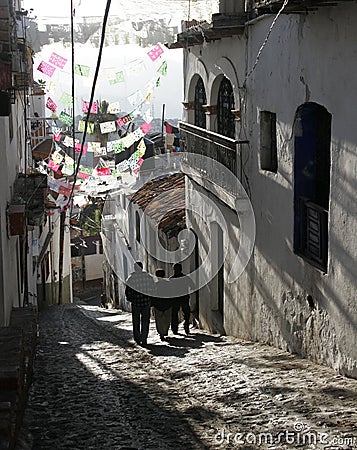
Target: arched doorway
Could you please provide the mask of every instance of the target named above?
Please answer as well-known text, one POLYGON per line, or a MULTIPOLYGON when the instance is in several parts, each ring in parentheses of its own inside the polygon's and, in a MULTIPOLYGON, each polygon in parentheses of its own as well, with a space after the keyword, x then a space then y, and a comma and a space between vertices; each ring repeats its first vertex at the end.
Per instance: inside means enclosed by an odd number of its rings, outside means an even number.
POLYGON ((328 246, 328 216, 330 189, 330 170, 331 158, 330 154, 331 132, 331 114, 322 106, 312 102, 301 105, 297 110, 294 125, 294 249, 295 253, 302 257, 313 265, 326 272, 327 268, 328 246))

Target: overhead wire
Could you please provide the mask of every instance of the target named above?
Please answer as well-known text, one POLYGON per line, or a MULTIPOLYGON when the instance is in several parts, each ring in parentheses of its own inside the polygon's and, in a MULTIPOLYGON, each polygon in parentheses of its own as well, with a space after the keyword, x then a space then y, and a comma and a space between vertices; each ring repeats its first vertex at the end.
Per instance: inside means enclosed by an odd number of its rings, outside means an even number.
POLYGON ((258 52, 254 63, 251 69, 246 76, 244 81, 243 83, 243 87, 245 87, 248 79, 252 74, 257 66, 262 53, 269 39, 271 33, 279 17, 287 5, 289 1, 290 0, 284 0, 284 2, 280 9, 276 15, 269 29, 265 39, 262 44, 258 52))

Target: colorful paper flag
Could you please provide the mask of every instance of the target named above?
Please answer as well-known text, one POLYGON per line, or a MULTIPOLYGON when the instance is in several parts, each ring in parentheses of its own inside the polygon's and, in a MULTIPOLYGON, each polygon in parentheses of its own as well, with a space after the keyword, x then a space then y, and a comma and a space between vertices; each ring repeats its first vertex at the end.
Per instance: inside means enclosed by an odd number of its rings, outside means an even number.
POLYGON ((155 61, 162 53, 163 55, 163 50, 159 43, 157 46, 156 46, 151 50, 147 53, 149 57, 152 61, 155 61))
POLYGON ((50 83, 46 83, 46 92, 52 95, 55 94, 57 86, 56 87, 56 82, 55 84, 52 80, 50 81, 48 82, 50 83))
POLYGON ((77 64, 75 64, 74 67, 74 73, 81 76, 88 77, 89 77, 90 69, 90 67, 88 66, 77 64))
POLYGON ((82 152, 82 155, 85 155, 87 151, 88 147, 87 145, 83 145, 83 149, 81 143, 76 143, 75 146, 75 152, 80 153, 82 152))
POLYGON ((50 77, 52 77, 53 74, 56 69, 52 66, 44 61, 42 61, 39 65, 37 69, 38 70, 44 74, 50 77))
POLYGON ((74 143, 77 144, 79 143, 79 140, 77 139, 76 138, 74 142, 73 139, 73 138, 69 136, 65 136, 64 141, 63 139, 63 144, 68 147, 73 147, 74 143))
POLYGON ((112 102, 114 103, 110 103, 108 107, 108 113, 111 114, 119 114, 120 112, 120 103, 118 102, 112 102))
POLYGON ((55 112, 57 108, 57 106, 54 102, 49 96, 46 103, 46 107, 52 111, 53 112, 55 112))
POLYGON ((73 97, 69 94, 65 92, 63 92, 59 100, 60 103, 66 106, 71 107, 72 107, 73 103, 73 97))
POLYGON ((130 102, 133 107, 137 107, 140 104, 145 100, 143 93, 139 90, 137 91, 128 97, 128 101, 130 102))
POLYGON ((82 165, 81 164, 80 169, 83 173, 89 174, 87 175, 92 175, 93 171, 93 168, 89 167, 86 167, 82 165))
POLYGON ((63 69, 67 61, 67 59, 59 55, 54 52, 53 51, 49 59, 49 62, 55 66, 61 69, 63 69))
POLYGON ((149 123, 143 123, 145 124, 141 125, 141 127, 140 127, 144 134, 148 133, 152 127, 153 126, 149 123))
POLYGON ((107 150, 106 147, 101 147, 97 148, 94 152, 94 156, 98 157, 102 156, 105 156, 107 154, 107 150))
POLYGON ((52 159, 55 164, 60 164, 64 158, 64 156, 59 152, 61 151, 57 150, 52 154, 52 159))
POLYGON ((166 76, 167 74, 167 61, 164 61, 161 65, 157 71, 159 73, 163 76, 166 76))
POLYGON ((67 155, 65 157, 63 168, 62 166, 61 172, 65 175, 69 176, 73 174, 74 170, 74 159, 67 155))
POLYGON ((108 167, 105 167, 101 168, 96 168, 97 175, 100 176, 104 176, 111 175, 111 169, 108 167))
POLYGON ((144 112, 142 116, 146 123, 151 123, 153 119, 153 117, 150 110, 146 110, 148 111, 144 112))
POLYGON ((139 128, 132 133, 135 138, 135 142, 136 141, 140 139, 144 136, 144 133, 141 128, 139 128))
MULTIPOLYGON (((88 134, 92 134, 94 131, 94 123, 92 122, 88 122, 87 128, 87 132, 88 134)), ((79 121, 78 127, 78 131, 80 132, 84 132, 85 128, 85 121, 79 121)))
POLYGON ((110 152, 119 153, 125 150, 125 148, 121 140, 113 140, 115 141, 111 141, 107 142, 107 152, 110 152))
POLYGON ((129 164, 127 160, 125 160, 121 162, 116 165, 116 169, 118 172, 122 172, 128 170, 129 168, 129 164))
MULTIPOLYGON (((141 139, 137 146, 137 150, 138 149, 140 153, 143 152, 145 152, 146 148, 145 142, 144 139, 141 139)), ((143 153, 140 155, 142 156, 143 153)))
MULTIPOLYGON (((95 114, 99 113, 98 112, 98 104, 97 102, 93 102, 91 108, 90 113, 95 114)), ((89 104, 90 102, 83 101, 82 104, 82 112, 86 113, 88 112, 89 104)))
POLYGON ((55 172, 57 172, 59 170, 60 164, 57 163, 57 164, 51 159, 50 158, 48 165, 49 168, 55 172))
POLYGON ((133 114, 129 114, 120 118, 116 121, 119 127, 120 127, 130 122, 134 119, 134 115, 133 114))
POLYGON ((101 133, 104 134, 117 131, 116 130, 116 128, 115 121, 107 121, 109 122, 105 122, 98 124, 100 125, 101 133))
POLYGON ((127 74, 132 75, 138 75, 144 72, 146 69, 144 62, 142 59, 137 59, 130 62, 129 63, 126 69, 127 74))
POLYGON ((88 142, 87 144, 88 146, 88 150, 86 151, 91 152, 95 152, 97 148, 98 149, 99 149, 101 145, 100 142, 88 142))
POLYGON ((65 124, 69 126, 71 126, 73 123, 73 117, 70 115, 62 111, 59 116, 59 120, 65 124))
POLYGON ((77 174, 77 177, 80 179, 87 179, 91 176, 89 174, 85 173, 80 170, 79 170, 77 174))
POLYGON ((111 85, 119 83, 124 82, 124 72, 122 71, 115 73, 113 78, 109 78, 109 84, 111 85))

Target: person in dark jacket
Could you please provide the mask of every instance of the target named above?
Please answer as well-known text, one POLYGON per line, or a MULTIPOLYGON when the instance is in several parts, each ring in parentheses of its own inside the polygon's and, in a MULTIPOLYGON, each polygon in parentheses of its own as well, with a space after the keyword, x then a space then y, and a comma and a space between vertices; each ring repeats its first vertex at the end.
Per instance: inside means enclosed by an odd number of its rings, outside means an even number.
POLYGON ((182 271, 182 265, 179 263, 174 263, 173 268, 174 273, 169 279, 173 279, 185 277, 182 281, 182 288, 180 283, 181 290, 186 294, 179 297, 174 298, 172 307, 171 324, 171 328, 174 334, 178 334, 179 318, 179 312, 181 308, 184 318, 184 329, 186 334, 189 335, 190 317, 191 311, 189 302, 190 296, 189 294, 190 290, 193 290, 193 283, 191 279, 185 275, 182 271))
POLYGON ((164 340, 168 334, 169 327, 170 327, 172 303, 170 296, 170 290, 169 281, 163 277, 165 277, 165 271, 162 269, 157 269, 155 273, 157 280, 155 284, 155 295, 152 300, 152 304, 154 311, 155 320, 157 332, 158 332, 162 341, 164 340))
POLYGON ((150 318, 151 300, 152 295, 154 292, 154 282, 152 277, 148 273, 144 271, 142 263, 139 261, 134 264, 134 272, 130 275, 126 281, 126 287, 125 292, 127 300, 132 304, 132 313, 133 333, 135 342, 141 345, 146 345, 149 331, 150 318))

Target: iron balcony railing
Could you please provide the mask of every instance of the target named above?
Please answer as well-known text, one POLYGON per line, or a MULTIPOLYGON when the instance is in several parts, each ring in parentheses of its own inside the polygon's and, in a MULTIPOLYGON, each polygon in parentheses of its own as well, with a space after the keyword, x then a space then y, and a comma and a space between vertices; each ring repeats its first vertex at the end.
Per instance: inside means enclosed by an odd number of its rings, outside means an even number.
POLYGON ((180 129, 181 148, 185 153, 184 162, 202 176, 235 195, 238 193, 236 183, 232 181, 237 178, 241 183, 243 170, 242 157, 242 146, 247 145, 249 141, 235 140, 205 129, 186 123, 180 122, 180 129), (221 164, 232 173, 232 178, 226 170, 221 170, 219 165, 215 163, 217 162, 221 164), (205 156, 205 158, 190 158, 190 154, 205 156))

